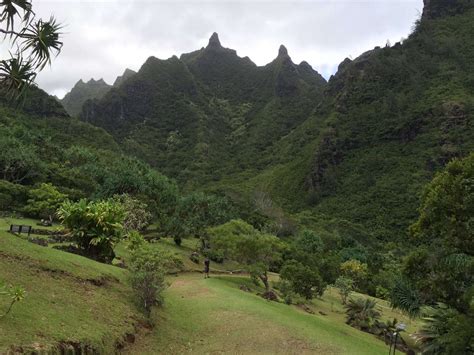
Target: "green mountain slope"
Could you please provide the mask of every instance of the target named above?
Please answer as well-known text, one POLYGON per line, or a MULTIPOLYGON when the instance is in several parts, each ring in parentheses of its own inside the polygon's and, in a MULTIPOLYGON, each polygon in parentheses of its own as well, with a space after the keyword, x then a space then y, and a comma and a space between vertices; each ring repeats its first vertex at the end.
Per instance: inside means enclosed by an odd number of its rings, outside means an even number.
POLYGON ((424 184, 452 158, 465 155, 474 150, 474 131, 472 125, 474 110, 474 13, 472 2, 458 1, 427 1, 425 14, 412 35, 401 44, 369 51, 353 61, 347 59, 341 64, 337 73, 329 82, 323 103, 308 120, 278 144, 272 155, 279 158, 273 160, 274 167, 266 171, 260 178, 270 183, 269 191, 293 208, 312 208, 313 213, 341 217, 364 225, 381 237, 396 238, 404 234, 409 223, 415 217, 418 204, 418 194, 424 184), (282 189, 281 181, 287 182, 288 190, 282 189), (282 166, 276 164, 283 160, 282 166))
POLYGON ((235 51, 222 46, 216 33, 212 35, 206 48, 165 60, 150 57, 139 71, 122 85, 111 90, 102 99, 90 101, 83 107, 82 119, 103 128, 111 134, 124 151, 146 161, 177 180, 186 188, 217 189, 249 197, 257 191, 264 191, 279 205, 292 212, 310 210, 314 216, 343 218, 362 225, 382 239, 403 236, 416 213, 419 191, 432 176, 452 158, 465 155, 474 149, 474 135, 472 127, 474 78, 473 3, 465 0, 426 0, 422 18, 409 38, 400 43, 366 52, 354 60, 346 59, 328 83, 306 63, 294 64, 283 45, 274 61, 263 67, 258 67, 247 58, 240 58, 235 51))
POLYGON ((113 89, 100 100, 90 101, 83 106, 82 119, 105 129, 111 133, 127 152, 144 159, 168 175, 177 178, 180 182, 189 186, 215 181, 243 169, 254 169, 265 165, 265 152, 278 140, 307 118, 316 103, 320 101, 326 81, 305 62, 297 65, 292 62, 285 48, 281 48, 278 57, 266 67, 258 67, 247 58, 240 58, 235 51, 221 46, 217 34, 212 34, 207 48, 165 60, 150 57, 138 72, 121 86, 113 89))
POLYGON ((65 95, 61 102, 64 107, 71 116, 76 117, 81 113, 82 107, 84 103, 88 100, 93 99, 98 99, 104 96, 106 92, 110 91, 111 86, 109 85, 102 79, 97 80, 91 79, 85 83, 81 78, 75 85, 70 92, 65 95))

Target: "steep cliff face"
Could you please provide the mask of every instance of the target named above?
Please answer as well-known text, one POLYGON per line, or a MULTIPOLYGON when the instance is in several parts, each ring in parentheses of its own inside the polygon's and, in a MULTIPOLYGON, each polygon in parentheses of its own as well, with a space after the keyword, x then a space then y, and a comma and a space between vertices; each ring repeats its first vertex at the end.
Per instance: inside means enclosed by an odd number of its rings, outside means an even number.
POLYGON ((307 209, 301 201, 306 201, 316 213, 340 217, 366 225, 382 239, 405 234, 406 228, 416 215, 419 193, 426 182, 451 159, 464 156, 474 150, 474 129, 472 125, 474 114, 474 25, 474 6, 462 1, 432 1, 427 3, 423 17, 413 34, 405 41, 386 48, 376 48, 353 60, 346 59, 339 67, 337 74, 330 79, 322 103, 315 113, 287 138, 287 143, 274 153, 277 157, 287 154, 288 164, 271 178, 275 181, 293 179, 297 187, 293 187, 291 196, 280 192, 281 186, 273 186, 272 191, 284 201, 295 196, 291 205, 307 209), (295 151, 292 147, 302 141, 307 141, 300 148, 301 157, 296 164, 293 158, 295 151), (284 151, 293 151, 292 156, 284 151))

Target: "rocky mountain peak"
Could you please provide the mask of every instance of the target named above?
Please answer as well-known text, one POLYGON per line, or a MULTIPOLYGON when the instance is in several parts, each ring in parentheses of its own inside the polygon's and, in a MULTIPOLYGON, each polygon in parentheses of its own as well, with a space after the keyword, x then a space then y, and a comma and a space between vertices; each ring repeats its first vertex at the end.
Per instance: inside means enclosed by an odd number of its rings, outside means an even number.
POLYGON ((220 48, 222 47, 217 33, 215 31, 211 36, 209 40, 209 42, 207 48, 220 48))
POLYGON ((286 57, 288 56, 288 52, 287 48, 283 45, 280 45, 278 55, 278 57, 286 57))

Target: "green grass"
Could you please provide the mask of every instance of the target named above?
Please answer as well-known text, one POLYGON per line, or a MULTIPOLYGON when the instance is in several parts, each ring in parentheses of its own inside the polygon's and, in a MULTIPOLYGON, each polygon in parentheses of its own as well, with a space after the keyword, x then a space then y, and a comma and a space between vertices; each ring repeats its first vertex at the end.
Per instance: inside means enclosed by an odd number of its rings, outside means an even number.
POLYGON ((5 218, 0 218, 0 231, 5 231, 9 230, 11 224, 20 225, 29 225, 33 227, 31 228, 38 229, 56 230, 61 228, 61 226, 56 224, 53 224, 53 226, 45 227, 47 226, 42 226, 38 225, 39 220, 37 219, 22 218, 12 217, 3 217, 5 218))
POLYGON ((384 354, 388 350, 384 343, 373 336, 359 331, 343 323, 339 313, 330 312, 325 316, 319 314, 311 315, 300 310, 296 307, 274 302, 269 302, 254 294, 245 292, 238 289, 239 284, 251 285, 247 277, 221 276, 204 279, 198 274, 185 274, 170 280, 172 284, 165 294, 165 307, 156 313, 157 327, 150 333, 141 335, 133 346, 128 349, 129 354, 154 354, 158 348, 160 353, 236 353, 299 354, 308 353, 331 354, 384 354))
MULTIPOLYGON (((165 292, 165 306, 154 313, 155 328, 151 330, 141 329, 135 343, 125 350, 130 354, 175 353, 290 353, 351 354, 383 354, 387 349, 383 342, 371 335, 359 331, 345 324, 344 311, 336 290, 329 288, 322 299, 313 300, 312 307, 316 314, 308 314, 296 306, 266 301, 255 294, 263 290, 252 284, 248 277, 222 274, 239 268, 238 264, 228 263, 220 264, 212 263, 212 278, 205 280, 199 273, 188 273, 168 277, 171 285, 165 292), (238 289, 243 283, 253 290, 249 293, 238 289)), ((99 263, 80 256, 33 244, 4 231, 8 223, 31 224, 30 220, 0 219, 0 280, 25 287, 27 294, 25 300, 15 305, 12 312, 5 318, 0 320, 0 353, 20 346, 26 351, 50 349, 65 341, 89 345, 103 353, 112 353, 127 333, 135 333, 137 324, 142 320, 133 303, 131 290, 127 283, 127 270, 99 263)), ((189 261, 189 254, 197 249, 199 240, 186 238, 179 248, 170 238, 163 238, 152 245, 176 253, 182 257, 186 270, 201 271, 201 266, 189 261)), ((408 331, 414 331, 419 325, 391 309, 386 301, 377 300, 383 321, 395 318, 408 323, 408 331)), ((8 300, 0 297, 0 312, 7 308, 8 300)), ((127 250, 119 244, 116 252, 123 257, 127 250)), ((270 280, 277 281, 279 276, 273 273, 270 280)), ((358 297, 365 295, 353 294, 358 297)))
MULTIPOLYGON (((132 301, 130 289, 126 284, 126 271, 109 265, 101 264, 79 256, 35 245, 1 230, 0 235, 0 279, 8 284, 21 285, 27 292, 25 300, 14 305, 13 311, 0 321, 0 353, 6 352, 8 348, 21 346, 25 351, 44 349, 50 349, 62 342, 78 342, 89 345, 102 352, 109 353, 115 348, 115 342, 121 340, 125 334, 134 332, 134 325, 141 317, 135 309, 132 301)), ((0 297, 0 313, 6 309, 8 301, 5 297, 0 297)))

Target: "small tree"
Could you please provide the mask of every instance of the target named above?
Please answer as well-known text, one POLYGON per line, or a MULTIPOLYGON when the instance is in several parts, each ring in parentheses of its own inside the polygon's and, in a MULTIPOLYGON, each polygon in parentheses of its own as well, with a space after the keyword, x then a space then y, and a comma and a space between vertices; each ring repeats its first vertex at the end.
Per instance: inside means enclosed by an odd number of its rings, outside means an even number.
POLYGON ((252 227, 252 226, 241 220, 233 220, 220 226, 208 229, 208 233, 210 240, 210 244, 211 248, 222 253, 225 258, 232 259, 245 265, 252 278, 262 281, 267 292, 270 290, 268 275, 271 265, 280 260, 282 251, 284 247, 283 242, 275 236, 262 233, 252 227))
POLYGON ((342 303, 346 305, 347 299, 348 297, 353 290, 354 284, 353 280, 346 277, 339 277, 336 281, 334 285, 337 288, 341 298, 342 303))
POLYGON ((359 262, 361 261, 353 259, 348 260, 341 264, 340 269, 343 275, 344 276, 352 280, 353 280, 355 286, 360 287, 363 282, 367 279, 367 264, 359 262))
POLYGON ((114 259, 115 255, 113 248, 115 244, 122 237, 124 213, 122 206, 114 200, 98 201, 88 201, 83 199, 78 202, 65 201, 58 210, 58 215, 61 221, 70 232, 80 249, 84 251, 86 255, 99 261, 106 262, 110 262, 114 259))
POLYGON ((127 194, 114 196, 114 199, 120 203, 124 209, 125 215, 123 223, 125 233, 132 231, 143 231, 150 225, 152 218, 152 214, 148 210, 148 205, 139 200, 134 198, 127 194))
POLYGON ((26 213, 38 217, 48 219, 52 221, 55 214, 57 210, 67 197, 67 196, 59 191, 56 187, 51 184, 47 183, 43 183, 37 188, 30 190, 27 205, 24 209, 26 213))
POLYGON ((293 260, 286 263, 282 268, 280 272, 280 276, 283 280, 287 280, 290 284, 293 291, 309 300, 316 296, 322 296, 327 285, 323 281, 318 271, 302 264, 299 262, 293 260))
POLYGON ((182 238, 186 235, 194 236, 200 238, 202 242, 202 249, 206 249, 207 245, 206 228, 216 226, 230 220, 234 214, 233 208, 227 199, 219 196, 200 193, 194 193, 184 197, 179 200, 174 214, 169 219, 167 225, 169 234, 174 238, 176 244, 180 244, 182 238))
POLYGON ((182 262, 178 257, 160 249, 150 247, 145 241, 139 247, 132 251, 129 265, 131 285, 135 293, 137 304, 147 317, 150 318, 152 307, 156 305, 161 305, 163 301, 162 293, 167 286, 165 279, 165 273, 170 269, 182 267, 182 262))

